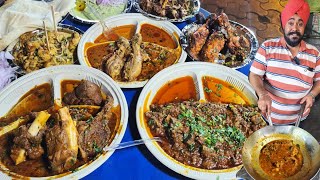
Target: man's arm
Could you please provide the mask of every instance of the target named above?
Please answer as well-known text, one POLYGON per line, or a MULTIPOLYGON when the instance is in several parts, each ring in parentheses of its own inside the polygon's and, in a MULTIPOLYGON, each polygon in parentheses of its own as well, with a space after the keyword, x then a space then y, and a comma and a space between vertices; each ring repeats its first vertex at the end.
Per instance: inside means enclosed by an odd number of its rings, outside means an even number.
POLYGON ((271 101, 272 103, 270 96, 269 97, 268 92, 264 87, 263 81, 261 77, 261 76, 258 75, 251 72, 250 71, 249 77, 249 81, 253 87, 257 94, 259 99, 258 102, 258 106, 262 113, 265 114, 267 113, 269 116, 271 113, 271 101))
POLYGON ((249 77, 249 81, 253 87, 255 91, 259 98, 259 100, 262 96, 267 95, 268 95, 268 93, 264 87, 262 77, 258 75, 251 72, 250 71, 249 77))
POLYGON ((308 95, 307 95, 303 98, 302 99, 300 103, 301 104, 305 102, 306 104, 305 108, 304 113, 308 112, 313 105, 314 101, 315 101, 315 97, 320 93, 320 81, 316 81, 313 86, 311 90, 308 95))

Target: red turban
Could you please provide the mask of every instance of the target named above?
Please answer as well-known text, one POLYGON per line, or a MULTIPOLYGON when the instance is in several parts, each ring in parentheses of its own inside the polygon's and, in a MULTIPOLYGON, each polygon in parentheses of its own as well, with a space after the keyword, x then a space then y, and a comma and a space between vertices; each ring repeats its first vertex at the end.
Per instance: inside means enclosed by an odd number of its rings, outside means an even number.
POLYGON ((298 14, 301 18, 303 20, 305 27, 307 23, 310 13, 310 9, 308 3, 303 0, 289 0, 282 12, 281 15, 281 19, 282 27, 284 28, 287 22, 294 14, 298 14))

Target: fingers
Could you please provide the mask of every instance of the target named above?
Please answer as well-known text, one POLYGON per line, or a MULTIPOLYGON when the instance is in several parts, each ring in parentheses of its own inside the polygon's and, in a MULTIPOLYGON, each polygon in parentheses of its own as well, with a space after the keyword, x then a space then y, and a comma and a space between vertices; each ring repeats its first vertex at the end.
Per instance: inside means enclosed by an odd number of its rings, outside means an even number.
POLYGON ((270 115, 271 113, 271 100, 259 100, 258 103, 258 107, 261 111, 262 114, 265 114, 270 115))
POLYGON ((309 114, 310 110, 310 106, 309 108, 305 108, 304 112, 302 113, 305 114, 309 114))
POLYGON ((271 114, 271 104, 267 103, 266 108, 267 106, 267 113, 269 117, 271 114))

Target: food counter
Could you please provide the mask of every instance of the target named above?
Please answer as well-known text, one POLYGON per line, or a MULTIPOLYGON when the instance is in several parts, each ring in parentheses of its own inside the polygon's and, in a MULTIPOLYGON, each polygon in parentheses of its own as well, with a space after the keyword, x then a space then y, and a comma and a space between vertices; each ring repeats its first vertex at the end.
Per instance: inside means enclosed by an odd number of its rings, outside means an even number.
MULTIPOLYGON (((116 150, 109 159, 98 168, 83 178, 84 179, 159 179, 187 179, 187 177, 180 175, 164 165, 147 149, 145 145, 137 146, 116 150)), ((136 122, 136 107, 139 96, 143 88, 122 88, 126 99, 129 110, 129 114, 128 125, 123 138, 121 142, 125 142, 135 140, 141 138, 139 134, 136 122)), ((310 121, 317 122, 311 111, 311 114, 307 120, 301 122, 300 127, 301 127, 309 132, 320 142, 320 132, 316 129, 319 129, 319 123, 309 123, 310 121)), ((75 20, 68 14, 60 23, 73 26, 85 32, 91 25, 83 24, 75 20)), ((186 25, 195 21, 195 17, 184 22, 180 22, 174 23, 179 29, 183 29, 186 25)), ((237 70, 247 76, 249 72, 250 63, 245 66, 238 69, 237 70)), ((200 12, 207 16, 209 12, 201 8, 200 12)), ((315 106, 316 107, 320 105, 317 99, 315 106)), ((188 56, 186 62, 191 61, 188 56)))

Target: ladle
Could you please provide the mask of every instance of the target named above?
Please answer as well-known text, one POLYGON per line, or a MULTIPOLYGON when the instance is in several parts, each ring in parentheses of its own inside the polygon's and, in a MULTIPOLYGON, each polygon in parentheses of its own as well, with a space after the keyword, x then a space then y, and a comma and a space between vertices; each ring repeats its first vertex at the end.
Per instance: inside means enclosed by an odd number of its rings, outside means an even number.
POLYGON ((146 142, 150 142, 154 141, 161 142, 161 139, 158 137, 152 137, 154 138, 146 139, 142 139, 131 141, 125 142, 111 146, 110 146, 103 148, 104 151, 108 151, 112 150, 121 149, 134 146, 146 143, 146 142))
MULTIPOLYGON (((301 121, 302 116, 305 109, 306 103, 303 103, 301 106, 300 110, 299 111, 297 121, 295 122, 295 126, 298 127, 299 127, 299 125, 301 121)), ((272 120, 270 115, 267 114, 267 118, 268 120, 269 126, 273 126, 272 120)))
POLYGON ((305 109, 306 103, 304 102, 301 106, 298 116, 298 118, 295 124, 296 127, 299 127, 300 122, 304 111, 305 109))

